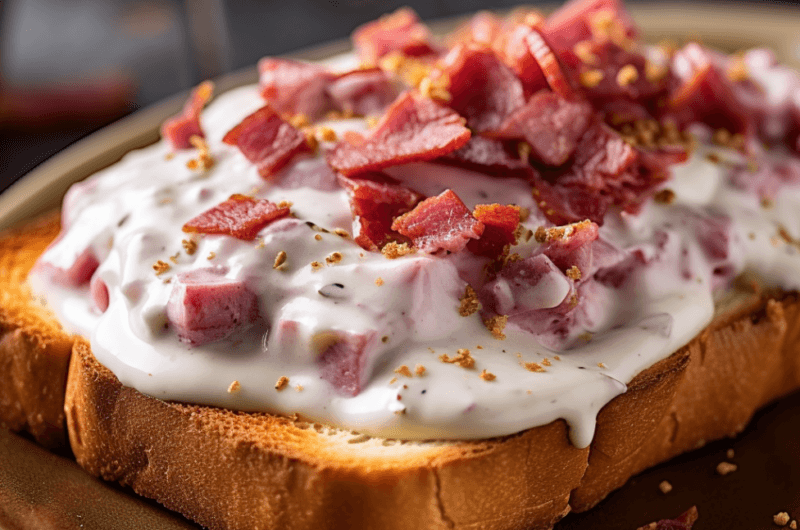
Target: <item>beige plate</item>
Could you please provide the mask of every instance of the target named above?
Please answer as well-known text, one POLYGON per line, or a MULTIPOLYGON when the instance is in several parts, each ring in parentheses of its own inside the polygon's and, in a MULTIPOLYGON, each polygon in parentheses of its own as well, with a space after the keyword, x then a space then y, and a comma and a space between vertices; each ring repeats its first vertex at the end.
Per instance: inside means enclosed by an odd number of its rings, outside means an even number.
MULTIPOLYGON (((138 528, 183 529, 196 527, 153 504, 127 494, 119 488, 94 479, 83 473, 72 460, 47 453, 20 437, 0 431, 0 529, 21 530, 48 528, 98 528, 109 529, 138 528)), ((118 160, 128 151, 157 141, 159 124, 181 108, 187 94, 182 94, 138 112, 89 136, 43 163, 0 196, 0 231, 57 206, 69 185, 118 160)), ((800 66, 800 8, 759 5, 746 6, 721 4, 700 7, 686 2, 632 6, 631 10, 649 40, 671 39, 680 42, 688 38, 700 38, 707 44, 730 51, 757 46, 766 46, 774 49, 782 61, 800 66)), ((291 57, 313 60, 327 57, 348 50, 347 41, 338 42, 298 52, 291 57)), ((251 68, 224 77, 217 81, 219 92, 256 80, 256 71, 251 68)), ((435 31, 446 31, 459 21, 452 19, 431 24, 435 31)), ((799 406, 794 406, 786 413, 797 423, 799 406)), ((611 499, 594 512, 610 509, 615 501, 611 499)), ((771 523, 769 508, 765 508, 764 523, 771 523)), ((668 465, 658 473, 667 473, 672 468, 668 465)), ((682 458, 698 458, 693 453, 682 458)), ((641 476, 632 482, 648 480, 641 476)))

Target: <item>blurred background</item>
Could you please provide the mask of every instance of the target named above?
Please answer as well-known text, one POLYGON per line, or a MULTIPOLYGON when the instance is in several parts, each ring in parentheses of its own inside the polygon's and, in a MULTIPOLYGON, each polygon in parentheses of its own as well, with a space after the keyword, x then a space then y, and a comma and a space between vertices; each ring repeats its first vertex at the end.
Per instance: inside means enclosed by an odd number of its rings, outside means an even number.
MULTIPOLYGON (((355 27, 403 5, 410 5, 426 20, 470 13, 479 9, 504 9, 520 4, 520 0, 66 0, 0 0, 0 191, 53 154, 91 132, 160 99, 190 88, 200 81, 252 65, 263 55, 276 55, 348 36, 355 27)), ((793 5, 800 13, 800 2, 750 1, 753 6, 768 4, 793 5)), ((723 13, 729 2, 711 3, 723 13)))

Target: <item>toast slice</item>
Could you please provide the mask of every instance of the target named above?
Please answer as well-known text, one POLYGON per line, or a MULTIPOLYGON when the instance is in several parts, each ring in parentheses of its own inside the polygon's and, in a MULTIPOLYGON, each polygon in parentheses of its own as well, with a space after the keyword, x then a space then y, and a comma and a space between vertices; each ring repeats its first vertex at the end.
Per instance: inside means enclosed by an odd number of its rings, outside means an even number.
POLYGON ((56 446, 65 410, 70 445, 79 463, 91 474, 122 483, 210 528, 549 528, 571 510, 586 511, 639 471, 710 441, 740 432, 758 407, 800 386, 800 302, 796 294, 765 294, 742 288, 720 304, 716 320, 688 345, 638 375, 629 385, 629 391, 610 402, 599 414, 595 439, 588 449, 577 449, 569 443, 567 424, 562 420, 504 437, 485 440, 408 442, 373 438, 291 417, 164 402, 124 386, 92 356, 88 341, 65 334, 55 320, 31 297, 23 277, 58 229, 58 217, 53 213, 1 238, 0 261, 8 286, 0 311, 3 340, 26 346, 0 349, 0 362, 19 368, 2 373, 5 392, 0 417, 11 430, 28 430, 44 443, 56 446), (65 399, 63 393, 71 350, 65 399))

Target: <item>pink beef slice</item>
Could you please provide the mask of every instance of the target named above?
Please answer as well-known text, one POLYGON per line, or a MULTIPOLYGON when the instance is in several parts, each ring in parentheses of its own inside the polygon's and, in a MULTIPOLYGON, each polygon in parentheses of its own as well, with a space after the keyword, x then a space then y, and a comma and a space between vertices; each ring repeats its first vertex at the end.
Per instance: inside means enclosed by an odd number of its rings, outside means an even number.
POLYGON ((258 65, 259 73, 259 85, 261 89, 261 96, 279 113, 292 115, 301 114, 312 120, 318 119, 325 112, 331 109, 331 104, 327 89, 334 76, 323 67, 318 65, 292 60, 267 57, 260 60, 258 65))
MULTIPOLYGON (((66 268, 60 267, 44 260, 48 254, 44 254, 38 262, 36 267, 38 271, 54 283, 66 286, 77 287, 87 284, 100 264, 98 259, 91 247, 88 247, 77 255, 71 265, 66 268)), ((51 246, 57 244, 61 238, 59 237, 51 246)))
POLYGON ((340 332, 338 340, 323 353, 318 362, 321 369, 321 378, 331 384, 340 394, 352 397, 358 395, 366 382, 367 376, 366 370, 369 358, 376 348, 376 332, 360 333, 340 332))
POLYGON ((335 108, 346 113, 351 113, 357 115, 372 115, 380 113, 395 100, 399 92, 397 86, 387 75, 384 71, 378 68, 356 70, 342 74, 334 80, 330 82, 327 88, 327 92, 335 108))
POLYGON ((200 122, 200 115, 203 108, 212 97, 214 86, 210 81, 205 81, 196 87, 185 104, 181 113, 165 121, 161 128, 161 135, 171 144, 174 149, 185 149, 193 147, 189 139, 193 136, 205 137, 200 122))
POLYGON ((241 327, 252 323, 258 318, 257 297, 245 287, 243 282, 225 278, 223 269, 200 269, 177 275, 167 307, 167 317, 169 322, 176 330, 180 340, 195 346, 217 341, 225 338, 241 327))

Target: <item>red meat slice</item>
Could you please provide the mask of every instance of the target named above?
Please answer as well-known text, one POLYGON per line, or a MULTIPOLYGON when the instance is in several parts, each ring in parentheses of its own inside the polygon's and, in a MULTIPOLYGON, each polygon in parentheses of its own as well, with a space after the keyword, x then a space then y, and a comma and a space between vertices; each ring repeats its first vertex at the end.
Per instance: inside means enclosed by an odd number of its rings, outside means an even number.
POLYGON ((226 201, 189 220, 183 227, 183 232, 223 235, 228 235, 244 240, 252 240, 256 237, 260 230, 272 222, 288 216, 290 212, 289 208, 279 206, 267 200, 257 199, 242 195, 234 194, 226 201))
POLYGON ((411 211, 395 219, 391 228, 408 237, 412 240, 415 246, 424 252, 433 253, 439 250, 444 250, 450 252, 457 252, 463 249, 469 240, 479 238, 484 232, 484 224, 475 218, 461 200, 453 191, 448 189, 436 197, 431 197, 421 202, 411 211))
POLYGON ((531 147, 531 155, 533 159, 546 165, 559 166, 565 163, 575 150, 579 140, 586 131, 590 123, 593 108, 586 101, 569 101, 555 93, 545 90, 534 94, 526 105, 509 117, 500 128, 498 135, 508 138, 524 138, 531 147))
POLYGON ((557 233, 564 233, 558 237, 552 237, 543 242, 538 251, 547 256, 564 273, 573 266, 577 266, 584 274, 588 274, 592 266, 592 243, 599 238, 599 226, 595 223, 587 220, 556 228, 557 233))
POLYGON ((561 225, 588 219, 602 225, 604 216, 612 202, 609 196, 592 193, 588 193, 582 188, 574 187, 556 186, 535 173, 533 177, 534 198, 539 208, 548 220, 557 225, 561 225))
POLYGON ((214 85, 209 81, 205 81, 196 87, 185 104, 181 114, 174 116, 163 123, 161 129, 161 136, 169 141, 174 149, 185 149, 193 147, 190 141, 191 136, 205 137, 200 122, 200 113, 213 94, 214 85))
POLYGON ((493 13, 488 11, 480 11, 472 16, 470 20, 464 24, 449 36, 448 41, 454 44, 460 42, 466 43, 473 42, 491 45, 500 34, 502 30, 502 20, 493 13))
POLYGON ((258 64, 259 74, 259 84, 261 88, 261 95, 278 113, 292 115, 301 114, 313 121, 332 108, 326 91, 329 84, 335 76, 322 66, 293 60, 267 57, 260 60, 258 64))
POLYGON ((539 64, 532 54, 527 41, 527 37, 532 31, 532 27, 522 23, 514 26, 498 38, 495 44, 495 48, 520 79, 525 89, 526 96, 548 87, 547 80, 539 64))
POLYGON ((598 15, 606 15, 613 23, 613 29, 609 28, 612 37, 630 39, 637 39, 638 31, 631 17, 620 0, 571 0, 547 18, 545 25, 545 34, 559 51, 572 48, 578 42, 591 39, 596 36, 593 30, 593 23, 598 15))
POLYGON ((490 174, 497 177, 516 178, 529 178, 532 172, 531 166, 525 161, 521 160, 516 149, 511 149, 507 142, 482 136, 472 136, 464 146, 436 160, 436 162, 462 167, 472 170, 490 174))
POLYGON ((181 341, 194 345, 200 345, 223 339, 241 327, 252 323, 258 318, 257 297, 244 286, 243 282, 225 278, 223 269, 200 269, 180 274, 176 277, 167 307, 167 316, 169 324, 174 327, 181 341))
MULTIPOLYGON (((78 287, 87 284, 98 267, 100 263, 97 257, 91 247, 88 247, 77 255, 71 265, 67 268, 63 268, 42 260, 37 263, 37 270, 47 277, 54 283, 67 286, 78 287)), ((59 240, 57 239, 53 244, 59 240)))
POLYGON ((417 57, 435 54, 436 50, 432 42, 432 38, 429 30, 419 19, 416 13, 411 8, 401 8, 393 13, 359 27, 352 34, 352 41, 359 57, 363 63, 374 65, 382 57, 392 52, 399 52, 404 55, 417 57))
POLYGON ((363 116, 377 114, 383 111, 398 95, 397 87, 384 71, 378 68, 355 70, 344 74, 329 83, 327 90, 334 107, 341 111, 363 116))
POLYGON ((354 239, 362 248, 372 251, 378 250, 391 241, 407 241, 405 237, 391 228, 394 218, 413 209, 424 197, 415 191, 402 185, 398 181, 383 173, 372 172, 360 174, 354 177, 339 176, 339 183, 349 192, 351 212, 359 224, 359 233, 354 239))
POLYGON ((516 231, 520 222, 520 207, 512 205, 489 204, 491 205, 477 205, 473 212, 473 216, 484 225, 484 230, 480 238, 470 240, 467 244, 467 248, 472 252, 478 255, 491 258, 496 258, 504 253, 508 245, 516 243, 516 231))
POLYGON ((223 141, 228 144, 237 146, 245 157, 257 166, 259 174, 264 178, 271 176, 291 160, 296 154, 308 150, 308 146, 302 133, 278 116, 274 109, 267 105, 248 116, 224 136, 223 141))
POLYGON ((360 393, 367 378, 365 371, 368 359, 376 349, 376 332, 363 334, 344 332, 339 332, 336 342, 323 353, 318 362, 321 368, 321 378, 331 384, 340 394, 353 397, 360 393))
POLYGON ((477 132, 483 132, 497 129, 506 118, 515 110, 524 105, 525 101, 522 83, 512 70, 501 61, 490 48, 479 44, 459 44, 452 49, 442 61, 443 72, 449 79, 450 107, 466 118, 470 128, 477 132))
POLYGON ((419 95, 415 95, 411 92, 405 92, 395 101, 369 136, 357 144, 346 141, 340 142, 327 156, 328 163, 335 169, 346 175, 377 170, 394 165, 415 161, 426 161, 442 156, 463 146, 470 139, 470 131, 464 125, 464 119, 453 111, 419 95))

